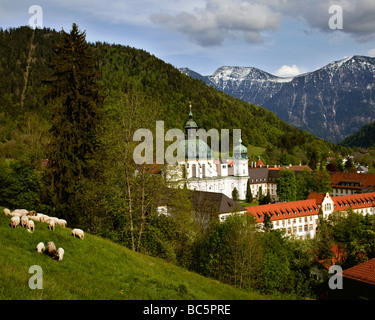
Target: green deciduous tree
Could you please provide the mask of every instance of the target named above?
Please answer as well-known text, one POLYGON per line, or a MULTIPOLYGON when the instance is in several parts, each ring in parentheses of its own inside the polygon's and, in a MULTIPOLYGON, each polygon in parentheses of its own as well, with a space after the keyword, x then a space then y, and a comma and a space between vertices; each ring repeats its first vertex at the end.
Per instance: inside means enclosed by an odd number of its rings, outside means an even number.
POLYGON ((279 176, 277 179, 277 194, 279 197, 280 201, 295 201, 296 199, 296 179, 294 171, 291 170, 287 168, 280 171, 279 176))

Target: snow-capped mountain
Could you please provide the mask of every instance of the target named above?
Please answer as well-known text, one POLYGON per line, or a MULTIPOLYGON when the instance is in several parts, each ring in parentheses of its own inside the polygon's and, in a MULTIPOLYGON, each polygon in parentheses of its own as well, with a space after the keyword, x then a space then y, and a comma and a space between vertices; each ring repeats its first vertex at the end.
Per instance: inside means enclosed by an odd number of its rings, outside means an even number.
POLYGON ((253 67, 221 67, 211 76, 203 76, 186 68, 179 70, 190 76, 201 80, 221 91, 250 103, 260 105, 274 112, 277 116, 296 127, 307 130, 317 136, 333 142, 337 142, 369 123, 375 121, 375 58, 360 56, 353 56, 342 60, 333 62, 313 72, 302 74, 293 78, 281 78, 253 67))

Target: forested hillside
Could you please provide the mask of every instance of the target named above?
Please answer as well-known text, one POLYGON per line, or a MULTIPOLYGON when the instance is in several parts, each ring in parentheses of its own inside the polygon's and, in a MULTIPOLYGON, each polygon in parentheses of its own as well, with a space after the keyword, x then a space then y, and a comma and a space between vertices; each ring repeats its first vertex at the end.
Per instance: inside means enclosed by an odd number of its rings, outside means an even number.
MULTIPOLYGON (((279 119, 272 113, 261 107, 249 104, 233 98, 183 74, 175 68, 145 51, 125 46, 97 42, 90 45, 97 59, 97 68, 101 73, 103 88, 107 106, 113 103, 117 93, 142 92, 149 102, 158 108, 158 120, 164 120, 166 128, 182 128, 187 118, 189 101, 192 101, 194 116, 199 125, 207 130, 212 128, 223 129, 241 128, 244 144, 265 147, 272 162, 278 162, 284 153, 294 154, 293 162, 308 162, 312 155, 323 154, 333 147, 303 131, 294 128, 279 119)), ((28 26, 16 29, 0 30, 0 121, 2 125, 0 131, 0 155, 8 157, 18 157, 29 150, 33 161, 43 156, 36 144, 35 139, 48 139, 42 133, 48 126, 50 107, 44 102, 42 78, 47 74, 53 52, 52 47, 58 40, 61 34, 53 30, 45 29, 32 31, 28 26)))
POLYGON ((375 145, 375 122, 374 122, 367 125, 362 128, 357 132, 349 136, 340 143, 340 145, 355 148, 353 147, 367 148, 374 147, 375 145))

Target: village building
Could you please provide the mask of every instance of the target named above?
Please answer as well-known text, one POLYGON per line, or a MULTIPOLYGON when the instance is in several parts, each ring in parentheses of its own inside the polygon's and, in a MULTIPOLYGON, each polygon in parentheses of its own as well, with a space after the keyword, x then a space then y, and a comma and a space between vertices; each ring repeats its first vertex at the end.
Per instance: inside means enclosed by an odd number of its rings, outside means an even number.
POLYGON ((375 192, 375 174, 357 173, 352 173, 334 172, 330 173, 331 179, 332 195, 335 196, 348 195, 353 194, 364 193, 375 192))
POLYGON ((351 208, 356 213, 375 215, 375 193, 356 194, 344 196, 331 197, 329 193, 323 194, 312 193, 307 200, 296 201, 246 207, 248 213, 254 217, 259 227, 262 228, 264 223, 265 215, 268 215, 274 229, 285 229, 286 234, 302 239, 307 239, 315 237, 319 219, 319 211, 322 210, 323 219, 328 219, 329 215, 336 211, 345 212, 351 208))
POLYGON ((323 298, 329 300, 375 300, 375 257, 369 260, 352 267, 344 270, 336 275, 338 276, 342 276, 342 289, 338 289, 334 290, 329 289, 328 281, 321 287, 325 288, 323 298))
POLYGON ((309 166, 305 165, 291 166, 293 165, 286 166, 282 166, 276 165, 272 166, 264 165, 259 156, 258 161, 252 162, 249 168, 249 178, 250 188, 254 199, 259 199, 260 191, 262 192, 263 196, 269 194, 273 202, 278 201, 277 192, 277 179, 281 170, 286 169, 292 170, 297 175, 305 170, 311 172, 313 171, 309 166))

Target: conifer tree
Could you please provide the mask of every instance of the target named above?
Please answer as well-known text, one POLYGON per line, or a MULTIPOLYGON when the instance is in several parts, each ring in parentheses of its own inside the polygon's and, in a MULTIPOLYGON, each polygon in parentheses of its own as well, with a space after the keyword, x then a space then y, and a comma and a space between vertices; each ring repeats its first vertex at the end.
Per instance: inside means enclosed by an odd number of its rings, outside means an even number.
POLYGON ((232 191, 232 198, 234 201, 238 201, 239 199, 239 193, 236 187, 234 187, 234 189, 232 191))
POLYGON ((246 197, 246 201, 247 203, 251 203, 253 202, 253 198, 250 185, 249 178, 247 181, 246 197))
POLYGON ((85 39, 86 33, 78 30, 77 24, 73 24, 70 34, 62 31, 61 41, 54 47, 55 55, 50 66, 51 72, 44 81, 46 85, 46 97, 48 102, 53 105, 50 134, 51 141, 47 148, 49 162, 48 167, 51 180, 51 195, 52 205, 57 214, 68 219, 68 213, 72 215, 70 219, 76 222, 78 217, 74 213, 79 193, 82 192, 84 179, 89 177, 90 171, 88 164, 94 153, 97 146, 96 132, 101 120, 103 99, 100 93, 101 88, 98 83, 99 75, 95 68, 95 58, 85 39))

